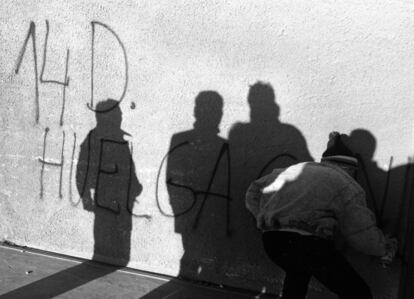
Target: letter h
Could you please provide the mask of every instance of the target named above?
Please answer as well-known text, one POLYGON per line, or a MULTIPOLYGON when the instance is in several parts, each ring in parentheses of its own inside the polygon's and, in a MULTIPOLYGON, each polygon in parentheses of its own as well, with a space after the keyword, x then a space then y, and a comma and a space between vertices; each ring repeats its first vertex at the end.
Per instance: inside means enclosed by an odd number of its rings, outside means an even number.
POLYGON ((40 198, 43 198, 44 188, 44 173, 45 167, 46 165, 51 166, 59 167, 60 169, 59 190, 59 197, 61 198, 63 197, 62 192, 62 178, 63 174, 64 156, 65 134, 64 130, 63 133, 62 142, 61 157, 61 161, 59 162, 46 161, 46 150, 47 136, 50 129, 47 127, 45 130, 43 146, 43 153, 42 158, 39 158, 39 162, 43 165, 41 165, 40 180, 40 198))

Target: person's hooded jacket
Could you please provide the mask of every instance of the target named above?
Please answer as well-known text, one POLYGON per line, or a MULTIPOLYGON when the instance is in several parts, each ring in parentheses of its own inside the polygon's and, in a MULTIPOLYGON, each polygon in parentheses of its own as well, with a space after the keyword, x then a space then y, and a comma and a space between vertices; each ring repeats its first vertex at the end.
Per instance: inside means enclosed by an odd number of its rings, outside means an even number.
POLYGON ((282 169, 275 169, 272 173, 257 180, 251 184, 246 194, 246 207, 254 216, 257 222, 257 227, 263 231, 293 229, 331 240, 338 230, 352 247, 362 252, 370 255, 381 256, 385 255, 385 238, 382 232, 376 225, 375 216, 368 208, 366 204, 364 191, 358 183, 344 171, 338 167, 329 163, 304 162, 282 169))

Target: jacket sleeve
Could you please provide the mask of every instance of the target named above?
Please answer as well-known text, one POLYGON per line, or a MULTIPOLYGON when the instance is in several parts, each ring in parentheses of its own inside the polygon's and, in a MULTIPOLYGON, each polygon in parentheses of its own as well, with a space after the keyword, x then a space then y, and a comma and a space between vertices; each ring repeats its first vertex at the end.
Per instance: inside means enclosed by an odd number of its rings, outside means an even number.
POLYGON ((262 193, 261 190, 263 186, 263 181, 264 181, 266 177, 264 177, 251 183, 246 193, 245 201, 246 207, 253 215, 256 218, 256 220, 260 210, 260 201, 262 193))
POLYGON ((385 238, 381 230, 377 227, 375 217, 372 211, 366 206, 365 197, 365 193, 361 190, 356 192, 347 188, 347 190, 343 190, 339 195, 341 199, 340 210, 337 214, 339 225, 341 232, 348 243, 357 250, 369 255, 382 256, 385 254, 385 238))
POLYGON ((264 221, 263 216, 263 211, 261 211, 261 202, 263 194, 263 189, 274 181, 284 169, 274 169, 272 173, 268 174, 253 182, 249 187, 246 193, 245 199, 245 203, 246 207, 253 215, 256 220, 258 229, 259 227, 260 229, 264 221))

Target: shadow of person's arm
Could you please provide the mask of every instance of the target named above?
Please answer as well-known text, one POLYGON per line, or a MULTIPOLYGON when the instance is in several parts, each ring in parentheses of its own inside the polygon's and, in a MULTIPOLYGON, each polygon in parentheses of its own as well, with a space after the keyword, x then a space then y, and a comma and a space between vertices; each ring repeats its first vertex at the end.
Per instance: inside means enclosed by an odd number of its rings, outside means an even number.
POLYGON ((298 130, 297 145, 297 150, 298 152, 296 157, 298 158, 298 162, 302 162, 313 161, 315 160, 311 155, 308 148, 306 139, 304 137, 302 133, 298 130))
POLYGON ((131 159, 130 170, 130 178, 128 192, 129 192, 128 197, 128 210, 132 213, 135 202, 138 202, 137 197, 141 194, 143 190, 143 186, 142 185, 139 181, 136 174, 135 167, 135 166, 131 159))
POLYGON ((91 131, 85 139, 81 145, 79 155, 76 172, 76 184, 78 192, 82 200, 83 205, 84 209, 90 211, 94 211, 95 205, 93 200, 92 187, 93 189, 92 183, 93 181, 91 177, 91 160, 91 131))
POLYGON ((142 218, 144 218, 148 220, 151 220, 152 216, 146 212, 142 213, 134 213, 134 207, 135 203, 139 203, 137 199, 141 194, 143 190, 143 187, 141 183, 140 183, 136 174, 135 165, 132 159, 132 156, 130 152, 130 174, 128 184, 128 190, 127 209, 130 214, 135 217, 142 218))

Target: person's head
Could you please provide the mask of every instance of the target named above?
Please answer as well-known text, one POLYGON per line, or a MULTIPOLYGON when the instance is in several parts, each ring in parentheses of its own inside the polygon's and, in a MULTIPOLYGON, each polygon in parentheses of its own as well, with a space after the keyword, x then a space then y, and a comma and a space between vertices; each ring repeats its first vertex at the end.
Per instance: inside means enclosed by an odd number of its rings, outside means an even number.
POLYGON ((335 165, 339 167, 350 175, 354 178, 356 177, 356 173, 358 166, 358 160, 355 154, 343 143, 341 139, 341 135, 337 132, 331 132, 329 136, 329 140, 327 146, 327 148, 322 155, 321 163, 327 163, 335 165))

